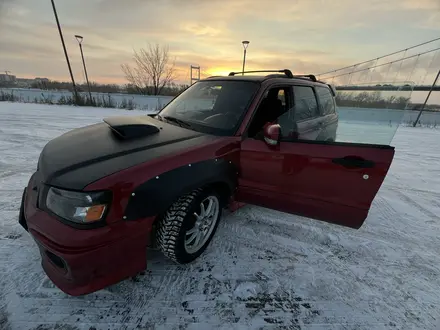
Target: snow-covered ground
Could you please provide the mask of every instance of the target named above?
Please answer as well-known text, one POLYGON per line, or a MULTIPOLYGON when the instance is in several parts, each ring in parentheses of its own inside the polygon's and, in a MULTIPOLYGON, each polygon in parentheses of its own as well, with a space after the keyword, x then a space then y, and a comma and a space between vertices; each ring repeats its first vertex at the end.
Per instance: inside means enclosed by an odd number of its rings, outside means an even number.
POLYGON ((334 226, 257 207, 247 206, 233 214, 224 217, 213 241, 203 257, 188 266, 179 266, 168 261, 157 252, 149 253, 148 272, 134 280, 126 280, 105 290, 84 297, 70 297, 55 288, 41 270, 39 254, 34 242, 17 222, 21 193, 36 165, 39 153, 47 141, 70 129, 101 121, 102 117, 110 115, 132 115, 140 113, 119 110, 52 106, 2 102, 0 106, 0 329, 61 329, 73 330, 100 329, 386 329, 440 329, 440 131, 432 129, 399 128, 393 140, 396 150, 396 156, 389 174, 376 199, 364 226, 358 231, 334 226))

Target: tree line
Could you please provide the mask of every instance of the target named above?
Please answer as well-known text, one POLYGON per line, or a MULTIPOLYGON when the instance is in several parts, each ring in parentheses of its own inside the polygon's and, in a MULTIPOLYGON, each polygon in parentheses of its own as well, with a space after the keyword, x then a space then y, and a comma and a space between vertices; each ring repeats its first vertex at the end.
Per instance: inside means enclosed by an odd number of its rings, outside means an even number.
MULTIPOLYGON (((131 94, 154 95, 175 96, 188 87, 188 85, 178 84, 172 82, 165 86, 160 90, 160 94, 154 94, 146 90, 142 93, 140 92, 138 87, 129 83, 124 85, 110 84, 103 84, 95 82, 90 82, 90 86, 91 92, 106 93, 122 93, 131 94)), ((72 82, 66 82, 54 81, 50 80, 48 81, 43 81, 33 82, 30 87, 32 88, 44 90, 67 90, 73 92, 72 82)), ((78 84, 77 82, 76 86, 78 92, 88 92, 88 87, 86 83, 78 84)), ((13 87, 12 85, 7 87, 13 87)))
MULTIPOLYGON (((392 95, 385 98, 380 91, 368 92, 347 92, 337 91, 336 102, 338 106, 347 107, 378 108, 408 110, 420 110, 423 104, 416 103, 412 103, 410 97, 392 95)), ((440 105, 434 104, 425 105, 425 109, 436 111, 440 110, 440 105)))

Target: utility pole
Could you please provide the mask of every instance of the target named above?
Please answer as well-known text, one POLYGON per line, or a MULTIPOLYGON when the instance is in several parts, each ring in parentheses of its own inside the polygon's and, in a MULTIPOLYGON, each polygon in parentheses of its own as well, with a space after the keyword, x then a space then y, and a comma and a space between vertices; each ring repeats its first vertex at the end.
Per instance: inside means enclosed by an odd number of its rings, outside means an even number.
POLYGON ((427 96, 417 117, 413 125, 414 128, 417 124, 426 105, 435 86, 439 77, 440 77, 440 70, 439 70, 427 96))
POLYGON ((72 82, 72 86, 73 86, 75 100, 78 105, 79 102, 79 98, 71 67, 67 51, 66 49, 64 40, 62 32, 57 13, 55 5, 54 0, 51 0, 53 10, 57 25, 61 41, 65 56, 69 71, 72 82))

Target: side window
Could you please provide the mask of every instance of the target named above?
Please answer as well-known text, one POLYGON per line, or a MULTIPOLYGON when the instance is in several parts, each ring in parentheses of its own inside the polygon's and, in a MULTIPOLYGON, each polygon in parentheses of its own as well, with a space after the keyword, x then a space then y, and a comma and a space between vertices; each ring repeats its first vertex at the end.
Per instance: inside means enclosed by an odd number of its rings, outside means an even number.
POLYGON ((325 87, 316 87, 316 89, 321 107, 322 109, 322 114, 324 115, 328 115, 334 113, 335 113, 335 103, 333 97, 329 88, 325 87))
POLYGON ((264 125, 268 122, 273 122, 278 121, 279 118, 288 111, 289 105, 289 95, 290 87, 276 87, 268 90, 264 95, 260 104, 257 109, 254 117, 249 127, 248 131, 248 135, 253 138, 255 137, 260 138, 262 131, 264 125))
POLYGON ((318 116, 319 110, 315 94, 312 87, 304 86, 294 86, 293 88, 294 98, 293 96, 294 106, 292 110, 290 110, 294 112, 294 118, 296 122, 312 118, 318 116))
MULTIPOLYGON (((319 114, 317 101, 312 87, 302 86, 293 86, 293 106, 289 108, 289 110, 282 114, 278 119, 278 124, 280 124, 282 137, 286 142, 300 137, 300 134, 298 124, 299 123, 308 119, 315 118, 319 114)), ((301 135, 301 138, 306 139, 311 139, 306 135, 301 135)))
POLYGON ((286 106, 286 94, 284 89, 280 89, 278 92, 277 98, 281 101, 282 106, 285 110, 286 106))

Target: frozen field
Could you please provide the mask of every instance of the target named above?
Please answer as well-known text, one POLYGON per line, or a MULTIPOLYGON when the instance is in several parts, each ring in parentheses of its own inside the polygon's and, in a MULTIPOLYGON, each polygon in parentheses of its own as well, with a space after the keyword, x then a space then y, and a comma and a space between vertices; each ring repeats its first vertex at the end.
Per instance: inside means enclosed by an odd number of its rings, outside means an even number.
POLYGON ((356 330, 387 329, 440 329, 440 130, 417 128, 399 128, 392 143, 396 148, 396 156, 390 172, 375 201, 365 225, 358 231, 334 226, 261 208, 248 206, 231 215, 225 216, 212 243, 202 258, 188 266, 178 266, 166 260, 157 252, 150 252, 148 272, 134 280, 127 280, 97 293, 78 298, 67 296, 52 285, 41 269, 39 253, 34 242, 17 221, 22 190, 35 168, 40 151, 49 140, 70 129, 101 121, 102 117, 110 115, 134 115, 140 112, 104 109, 64 107, 0 102, 0 330, 6 330, 173 329, 337 329, 356 330))

